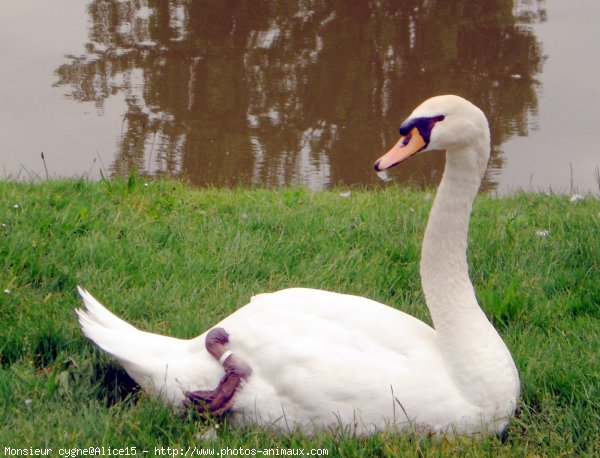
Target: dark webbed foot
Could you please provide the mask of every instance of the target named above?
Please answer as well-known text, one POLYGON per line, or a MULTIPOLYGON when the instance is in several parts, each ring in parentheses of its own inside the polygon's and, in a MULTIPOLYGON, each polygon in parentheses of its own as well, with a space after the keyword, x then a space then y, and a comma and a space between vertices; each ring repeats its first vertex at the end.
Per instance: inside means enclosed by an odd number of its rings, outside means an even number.
POLYGON ((224 414, 232 408, 235 393, 239 387, 242 381, 247 379, 250 375, 252 371, 251 367, 245 362, 235 355, 227 348, 229 340, 227 332, 222 328, 213 328, 207 335, 205 343, 207 351, 222 364, 225 370, 225 375, 220 381, 215 390, 202 390, 186 392, 185 394, 187 398, 186 406, 194 405, 201 413, 208 412, 217 417, 224 414))

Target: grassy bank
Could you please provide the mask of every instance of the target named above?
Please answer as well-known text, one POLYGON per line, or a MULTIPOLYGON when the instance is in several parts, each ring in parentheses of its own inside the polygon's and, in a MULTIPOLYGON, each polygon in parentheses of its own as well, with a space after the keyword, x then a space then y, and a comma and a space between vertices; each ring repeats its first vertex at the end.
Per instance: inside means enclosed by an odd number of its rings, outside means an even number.
POLYGON ((600 451, 600 203, 591 198, 571 203, 567 197, 523 194, 497 200, 481 195, 475 204, 470 241, 471 276, 484 309, 512 350, 523 384, 519 416, 512 423, 505 439, 447 441, 385 433, 359 440, 339 431, 310 438, 297 434, 281 435, 258 429, 234 429, 223 425, 216 431, 190 414, 176 413, 133 390, 123 372, 82 337, 72 310, 79 304, 74 287, 81 284, 118 314, 145 330, 192 338, 245 303, 253 294, 299 285, 361 295, 392 305, 430 322, 419 285, 418 262, 421 239, 431 203, 431 195, 394 188, 369 192, 355 190, 345 198, 337 191, 317 193, 301 190, 196 190, 173 182, 122 181, 112 182, 56 181, 33 185, 0 182, 0 454, 7 447, 135 447, 153 452, 155 447, 244 448, 327 449, 330 456, 592 456, 600 451))

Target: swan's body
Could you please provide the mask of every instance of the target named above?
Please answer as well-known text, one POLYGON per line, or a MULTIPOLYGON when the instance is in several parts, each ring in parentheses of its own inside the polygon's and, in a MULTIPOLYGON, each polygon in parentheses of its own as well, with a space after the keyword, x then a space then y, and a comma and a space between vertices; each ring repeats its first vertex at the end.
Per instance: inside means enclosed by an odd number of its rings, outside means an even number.
MULTIPOLYGON (((484 114, 469 102, 454 96, 442 96, 425 101, 402 126, 402 140, 375 165, 377 169, 389 168, 420 149, 447 148, 446 170, 432 209, 423 244, 421 274, 424 291, 435 329, 404 313, 365 298, 309 289, 290 289, 253 297, 251 302, 217 324, 229 332, 231 349, 252 367, 252 374, 235 395, 231 417, 240 422, 265 424, 284 429, 300 428, 307 431, 332 426, 344 426, 363 434, 390 428, 442 433, 492 434, 501 432, 515 411, 519 389, 519 378, 509 351, 478 305, 469 277, 465 251, 471 204, 476 194, 489 157, 489 131, 484 114)), ((78 311, 84 333, 107 352, 113 355, 143 388, 176 405, 184 404, 186 391, 214 389, 223 375, 223 368, 205 349, 205 333, 191 340, 183 340, 142 332, 114 316, 85 291, 79 289, 86 308, 78 311)))

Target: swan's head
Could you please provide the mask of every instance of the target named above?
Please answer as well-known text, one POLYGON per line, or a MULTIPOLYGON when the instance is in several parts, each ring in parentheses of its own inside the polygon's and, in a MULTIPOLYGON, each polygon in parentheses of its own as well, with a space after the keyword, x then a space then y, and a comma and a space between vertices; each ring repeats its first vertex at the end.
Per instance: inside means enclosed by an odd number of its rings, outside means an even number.
POLYGON ((430 98, 417 107, 405 121, 400 125, 400 139, 387 153, 377 160, 374 166, 376 171, 382 171, 392 167, 420 152, 444 149, 450 151, 463 150, 470 145, 476 146, 475 151, 481 151, 481 162, 487 163, 489 155, 489 129, 487 119, 481 110, 470 102, 458 96, 452 95, 444 95, 430 98))

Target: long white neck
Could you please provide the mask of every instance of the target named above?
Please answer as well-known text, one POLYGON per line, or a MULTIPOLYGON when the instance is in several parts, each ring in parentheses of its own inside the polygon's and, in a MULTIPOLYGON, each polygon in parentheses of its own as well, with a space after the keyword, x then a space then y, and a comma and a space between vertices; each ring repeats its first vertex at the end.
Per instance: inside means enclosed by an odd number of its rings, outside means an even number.
POLYGON ((480 405, 498 402, 498 398, 511 398, 514 403, 518 394, 518 378, 512 358, 504 343, 479 306, 469 275, 466 255, 468 228, 473 201, 478 191, 489 154, 489 142, 483 138, 480 144, 468 145, 454 151, 448 149, 444 175, 431 211, 423 242, 421 262, 421 279, 425 296, 438 337, 438 344, 448 368, 463 396, 480 405))
POLYGON ((480 186, 482 173, 473 159, 476 155, 475 151, 448 151, 446 158, 446 167, 431 211, 422 246, 421 267, 421 278, 426 299, 436 330, 441 334, 455 330, 460 323, 473 318, 484 318, 475 296, 469 277, 466 254, 468 230, 472 204, 480 186))

